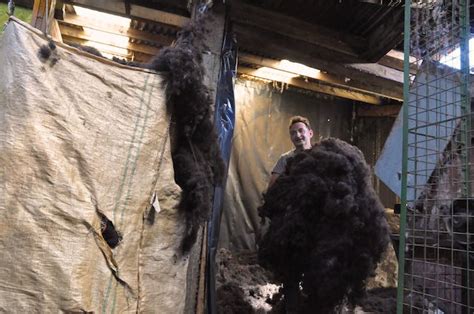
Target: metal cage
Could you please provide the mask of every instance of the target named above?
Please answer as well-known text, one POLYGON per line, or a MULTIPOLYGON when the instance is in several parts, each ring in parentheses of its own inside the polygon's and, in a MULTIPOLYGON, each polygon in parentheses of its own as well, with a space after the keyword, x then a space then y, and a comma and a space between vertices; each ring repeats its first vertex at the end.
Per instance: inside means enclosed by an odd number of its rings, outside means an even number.
POLYGON ((405 82, 403 116, 403 147, 400 242, 399 254, 400 266, 397 313, 474 313, 474 271, 471 266, 474 262, 474 202, 472 186, 471 160, 474 156, 472 149, 471 82, 469 52, 471 29, 474 22, 469 19, 471 7, 469 0, 424 0, 412 1, 406 0, 405 5, 405 82))

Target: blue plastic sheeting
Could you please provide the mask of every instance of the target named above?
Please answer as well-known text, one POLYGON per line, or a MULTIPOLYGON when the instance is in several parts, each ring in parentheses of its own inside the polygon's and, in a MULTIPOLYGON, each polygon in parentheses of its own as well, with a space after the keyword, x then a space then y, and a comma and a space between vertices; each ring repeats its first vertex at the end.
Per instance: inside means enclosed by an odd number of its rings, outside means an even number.
MULTIPOLYGON (((226 25, 221 60, 221 66, 216 93, 215 116, 215 125, 223 160, 227 171, 231 153, 232 145, 232 140, 235 122, 235 111, 234 84, 237 68, 237 48, 236 43, 230 30, 227 22, 226 25)), ((215 188, 212 213, 208 229, 208 260, 206 273, 207 289, 207 313, 217 313, 216 299, 215 276, 216 272, 215 265, 215 258, 218 244, 225 183, 215 188)), ((228 176, 226 174, 224 182, 228 176)))
MULTIPOLYGON (((431 176, 443 152, 454 134, 460 120, 461 94, 461 85, 456 71, 450 70, 445 67, 431 63, 426 63, 421 68, 410 89, 408 108, 408 154, 407 201, 415 201, 418 197, 431 176)), ((401 192, 402 162, 402 156, 403 110, 401 110, 385 143, 383 150, 375 166, 375 173, 391 190, 399 196, 401 192)))

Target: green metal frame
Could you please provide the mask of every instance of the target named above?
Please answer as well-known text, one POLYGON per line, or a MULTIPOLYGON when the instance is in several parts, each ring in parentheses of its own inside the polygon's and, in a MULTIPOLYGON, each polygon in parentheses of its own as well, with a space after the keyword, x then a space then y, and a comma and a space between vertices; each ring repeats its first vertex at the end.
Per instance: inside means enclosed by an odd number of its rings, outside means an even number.
POLYGON ((410 73, 410 57, 411 10, 411 0, 405 0, 404 21, 404 87, 403 91, 404 95, 404 100, 402 109, 403 119, 402 165, 401 196, 400 228, 399 243, 399 263, 398 276, 397 299, 397 314, 403 314, 403 308, 404 283, 405 263, 405 244, 406 222, 407 189, 407 176, 408 154, 408 105, 409 101, 410 73))
MULTIPOLYGON (((402 109, 403 125, 402 173, 401 184, 401 202, 400 225, 399 256, 399 266, 397 296, 397 314, 403 313, 405 280, 405 262, 406 256, 405 252, 406 242, 407 220, 408 155, 409 137, 409 125, 408 121, 409 113, 410 83, 410 56, 411 26, 411 14, 412 0, 405 0, 404 37, 404 101, 402 109)), ((460 6, 459 16, 460 28, 461 73, 460 82, 461 102, 460 131, 457 137, 457 148, 461 153, 461 160, 463 165, 461 169, 462 175, 462 196, 465 198, 471 198, 470 167, 471 127, 471 112, 470 79, 469 45, 470 33, 470 19, 469 14, 470 0, 460 0, 459 4, 460 6)), ((467 281, 463 283, 469 291, 470 286, 469 279, 470 262, 469 257, 469 244, 467 248, 466 268, 468 272, 467 281)), ((467 303, 467 309, 471 309, 474 305, 470 299, 468 290, 467 303)), ((468 225, 467 230, 470 230, 468 225)))
MULTIPOLYGON (((460 12, 461 26, 461 40, 460 44, 461 58, 461 112, 462 116, 461 123, 461 141, 459 144, 461 147, 461 156, 463 163, 462 171, 463 181, 463 196, 467 199, 471 197, 470 170, 470 160, 471 134, 471 111, 470 88, 470 62, 469 58, 470 22, 470 0, 462 0, 463 6, 462 4, 460 12)), ((464 276, 465 280, 463 283, 467 288, 465 299, 468 310, 471 309, 470 274, 470 260, 469 245, 467 245, 465 268, 468 270, 464 276)), ((467 232, 469 232, 469 218, 467 221, 467 232)), ((469 212, 469 208, 467 208, 468 214, 469 212)))

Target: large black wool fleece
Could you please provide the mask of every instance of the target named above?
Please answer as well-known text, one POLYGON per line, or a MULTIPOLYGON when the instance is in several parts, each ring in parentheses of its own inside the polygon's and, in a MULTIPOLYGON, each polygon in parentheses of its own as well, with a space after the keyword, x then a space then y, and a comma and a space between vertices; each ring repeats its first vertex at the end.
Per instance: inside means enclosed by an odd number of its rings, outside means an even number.
POLYGON ((202 62, 202 55, 204 48, 203 40, 207 32, 205 24, 205 16, 200 16, 179 32, 174 46, 163 48, 147 67, 163 73, 165 78, 167 105, 172 114, 174 125, 174 146, 172 154, 176 182, 182 188, 182 196, 179 209, 185 214, 187 228, 182 243, 182 251, 187 253, 194 243, 199 227, 207 220, 212 206, 213 187, 222 183, 224 168, 221 156, 216 133, 212 121, 212 101, 210 91, 204 84, 204 70, 202 62))
POLYGON ((372 275, 389 241, 389 231, 383 207, 373 189, 369 169, 360 150, 346 142, 333 138, 329 138, 322 141, 311 149, 298 154, 289 160, 286 170, 269 189, 264 197, 264 203, 259 209, 260 216, 271 220, 268 232, 264 236, 259 246, 259 262, 274 273, 281 282, 301 282, 305 303, 300 312, 317 313, 330 313, 345 300, 353 304, 364 295, 366 279, 372 275))

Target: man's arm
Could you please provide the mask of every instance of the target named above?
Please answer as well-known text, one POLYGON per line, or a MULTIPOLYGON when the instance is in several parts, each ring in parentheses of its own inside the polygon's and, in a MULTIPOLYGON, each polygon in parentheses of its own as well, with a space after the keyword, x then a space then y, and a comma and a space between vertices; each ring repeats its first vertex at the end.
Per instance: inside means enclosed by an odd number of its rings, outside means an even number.
POLYGON ((272 170, 271 175, 268 186, 267 187, 267 191, 275 182, 280 175, 285 171, 286 163, 286 157, 285 155, 281 155, 279 159, 275 165, 272 170))
POLYGON ((270 178, 269 183, 267 187, 267 190, 272 186, 280 175, 279 173, 272 173, 271 177, 270 178))

